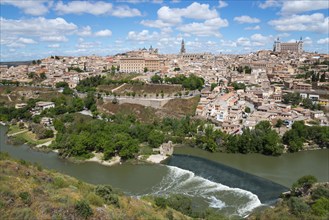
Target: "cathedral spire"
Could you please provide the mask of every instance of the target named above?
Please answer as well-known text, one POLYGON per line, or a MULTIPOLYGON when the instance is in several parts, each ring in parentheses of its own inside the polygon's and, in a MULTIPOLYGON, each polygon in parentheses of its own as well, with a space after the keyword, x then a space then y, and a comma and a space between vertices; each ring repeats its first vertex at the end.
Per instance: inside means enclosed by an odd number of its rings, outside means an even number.
POLYGON ((186 52, 184 40, 182 40, 181 45, 180 54, 184 54, 186 52))

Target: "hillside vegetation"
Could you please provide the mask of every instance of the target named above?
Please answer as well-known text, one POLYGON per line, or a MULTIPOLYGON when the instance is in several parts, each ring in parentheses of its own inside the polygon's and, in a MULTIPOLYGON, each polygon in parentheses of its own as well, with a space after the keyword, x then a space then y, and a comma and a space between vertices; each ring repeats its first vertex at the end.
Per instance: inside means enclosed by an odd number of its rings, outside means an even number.
POLYGON ((108 185, 93 185, 82 182, 76 179, 53 171, 45 170, 41 167, 37 165, 33 165, 23 160, 15 161, 6 154, 0 152, 0 219, 4 220, 9 219, 23 219, 27 220, 38 219, 100 219, 104 220, 109 219, 188 219, 190 218, 168 207, 158 207, 152 199, 141 200, 125 196, 108 185))
POLYGON ((248 219, 266 220, 270 219, 291 220, 299 220, 303 219, 308 220, 325 220, 329 219, 329 182, 325 183, 317 183, 317 180, 314 176, 309 175, 299 178, 297 182, 293 184, 290 191, 282 195, 283 198, 272 208, 269 208, 262 212, 253 215, 248 219))

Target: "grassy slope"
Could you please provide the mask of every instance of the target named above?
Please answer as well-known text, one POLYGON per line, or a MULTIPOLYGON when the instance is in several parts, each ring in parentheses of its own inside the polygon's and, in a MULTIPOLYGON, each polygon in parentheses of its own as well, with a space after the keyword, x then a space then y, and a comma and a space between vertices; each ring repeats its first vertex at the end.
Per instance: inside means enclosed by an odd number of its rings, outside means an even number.
POLYGON ((190 219, 176 211, 167 208, 163 209, 158 208, 149 201, 140 200, 124 196, 119 193, 119 207, 111 204, 105 204, 104 200, 94 193, 95 186, 80 181, 74 178, 52 171, 44 170, 40 167, 29 164, 23 161, 17 162, 0 153, 0 219, 83 219, 75 208, 76 201, 85 200, 90 204, 93 214, 89 219, 167 219, 168 212, 173 214, 174 219, 190 219))

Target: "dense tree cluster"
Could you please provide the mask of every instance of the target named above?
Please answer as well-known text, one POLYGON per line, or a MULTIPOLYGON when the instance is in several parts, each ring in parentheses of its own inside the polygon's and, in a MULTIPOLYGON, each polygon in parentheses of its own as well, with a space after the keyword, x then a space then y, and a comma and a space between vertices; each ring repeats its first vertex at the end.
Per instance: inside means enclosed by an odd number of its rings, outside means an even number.
POLYGON ((319 147, 324 148, 328 148, 329 146, 329 127, 321 126, 314 126, 310 127, 305 125, 304 121, 297 121, 292 124, 292 129, 288 131, 284 134, 282 139, 284 144, 287 144, 289 147, 289 151, 292 152, 296 152, 302 149, 303 148, 303 144, 308 141, 311 141, 318 145, 319 147))
POLYGON ((195 89, 201 90, 203 87, 204 83, 204 79, 193 74, 192 74, 187 77, 184 75, 178 75, 174 77, 168 78, 170 77, 166 77, 162 78, 161 76, 157 75, 152 76, 151 78, 151 82, 154 83, 158 84, 160 83, 177 84, 181 84, 183 87, 184 88, 191 90, 197 90, 195 89))

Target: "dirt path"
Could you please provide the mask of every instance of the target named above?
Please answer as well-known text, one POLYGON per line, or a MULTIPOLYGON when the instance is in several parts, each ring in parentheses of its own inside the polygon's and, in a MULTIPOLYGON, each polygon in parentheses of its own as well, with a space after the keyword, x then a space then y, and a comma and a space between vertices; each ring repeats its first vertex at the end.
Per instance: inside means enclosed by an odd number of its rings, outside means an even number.
POLYGON ((117 90, 126 85, 126 83, 123 84, 111 90, 112 93, 117 90))
POLYGON ((54 140, 51 140, 42 144, 36 145, 35 147, 39 148, 43 146, 49 146, 52 142, 54 140))
POLYGON ((23 133, 27 132, 29 130, 22 130, 24 131, 20 131, 15 133, 9 134, 7 135, 8 137, 17 135, 23 133))
POLYGON ((12 102, 12 100, 9 94, 7 96, 9 101, 12 102))

